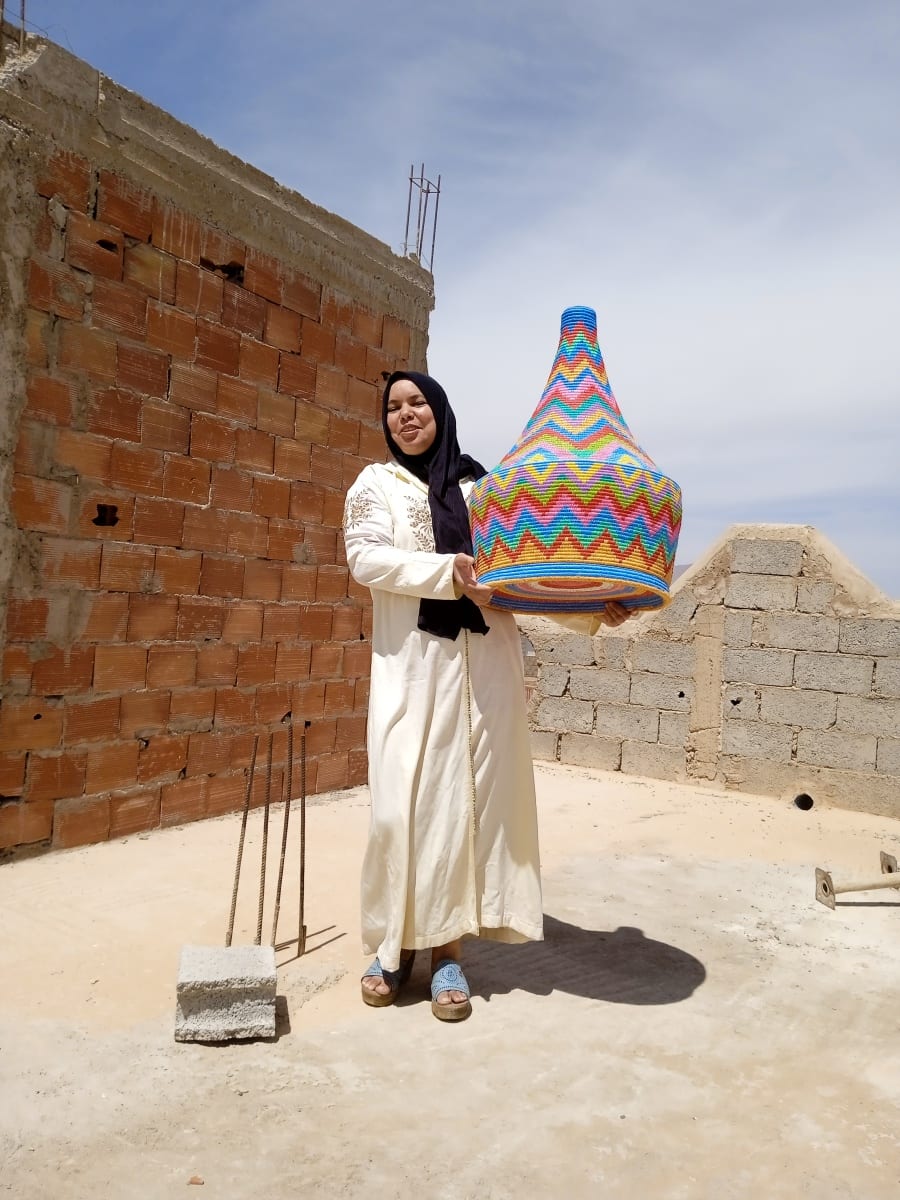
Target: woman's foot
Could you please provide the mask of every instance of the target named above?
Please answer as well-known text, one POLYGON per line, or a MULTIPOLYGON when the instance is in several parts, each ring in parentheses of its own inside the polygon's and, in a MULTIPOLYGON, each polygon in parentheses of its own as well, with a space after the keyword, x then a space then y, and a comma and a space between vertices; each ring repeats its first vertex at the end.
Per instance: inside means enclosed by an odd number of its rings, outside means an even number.
POLYGON ((377 1007, 386 1006, 393 1003, 401 987, 408 979, 411 973, 415 954, 415 950, 401 952, 400 968, 396 971, 389 971, 383 968, 377 957, 361 980, 362 998, 366 1004, 377 1007))
POLYGON ((433 948, 431 964, 432 974, 432 1009, 435 1015, 443 1019, 456 1020, 466 1017, 471 1012, 470 995, 467 982, 460 966, 461 950, 461 943, 459 939, 441 946, 433 948), (435 986, 439 987, 443 981, 448 985, 435 992, 435 986))

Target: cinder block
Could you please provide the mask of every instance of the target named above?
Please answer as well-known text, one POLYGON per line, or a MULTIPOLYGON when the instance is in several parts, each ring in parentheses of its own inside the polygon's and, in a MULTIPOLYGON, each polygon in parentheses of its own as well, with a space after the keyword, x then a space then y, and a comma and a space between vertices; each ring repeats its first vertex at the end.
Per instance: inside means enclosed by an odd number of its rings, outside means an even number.
POLYGON ((790 577, 758 574, 732 574, 729 579, 724 602, 727 607, 738 609, 757 609, 768 612, 777 611, 791 611, 795 608, 797 587, 790 577))
POLYGON ((895 738, 879 738, 877 742, 877 756, 876 761, 877 771, 884 774, 900 776, 900 737, 895 738))
POLYGON ((723 657, 723 677, 727 682, 754 683, 788 686, 793 681, 794 659, 793 654, 774 650, 756 649, 746 650, 726 650, 723 657))
POLYGON ((677 780, 685 778, 685 758, 684 749, 656 744, 626 740, 622 744, 621 771, 626 774, 661 779, 677 780))
POLYGON ((545 699, 540 703, 535 719, 535 724, 538 729, 589 733, 593 730, 594 714, 594 705, 590 702, 561 697, 545 699))
POLYGON ((693 683, 686 679, 666 675, 635 673, 632 677, 629 699, 631 704, 643 707, 674 711, 690 711, 693 692, 693 683))
POLYGON ((729 685, 724 689, 722 706, 723 718, 727 720, 735 719, 760 720, 760 698, 756 688, 746 685, 729 685))
POLYGON ((840 694, 837 698, 837 725, 840 730, 856 733, 871 734, 881 737, 896 737, 900 728, 900 700, 892 699, 872 699, 840 694))
POLYGON ((639 640, 634 643, 632 650, 632 664, 633 670, 676 676, 692 677, 694 669, 695 650, 693 645, 658 641, 639 640))
POLYGON ((795 726, 804 729, 825 729, 832 725, 835 719, 837 702, 835 694, 828 692, 805 690, 790 688, 762 688, 760 714, 764 722, 778 725, 795 726))
POLYGON ((759 539, 736 539, 732 544, 732 571, 737 572, 787 576, 798 575, 802 566, 803 548, 799 542, 786 540, 761 538, 759 539))
POLYGON ((895 658, 900 657, 900 620, 871 618, 869 619, 845 619, 840 622, 840 650, 845 653, 858 654, 868 654, 895 658))
POLYGON ((812 653, 800 653, 795 656, 794 669, 794 683, 799 687, 862 695, 869 695, 872 685, 874 659, 838 654, 812 653))
POLYGON ((874 736, 847 734, 828 730, 820 731, 804 730, 799 733, 796 756, 797 761, 840 770, 874 770, 876 762, 876 740, 874 736))
POLYGON ((625 636, 612 634, 601 629, 592 639, 594 661, 597 665, 612 669, 624 669, 631 644, 631 638, 625 636))
POLYGON ((724 641, 726 646, 734 648, 749 648, 752 640, 752 615, 749 611, 729 610, 725 613, 724 628, 724 641))
POLYGON ((558 732, 536 731, 532 730, 530 734, 531 755, 533 759, 544 761, 556 761, 557 757, 559 738, 558 732))
POLYGON ((730 721, 724 724, 722 735, 722 753, 751 758, 768 760, 775 762, 789 762, 791 758, 792 733, 790 728, 748 721, 730 721))
POLYGON ((559 762, 567 764, 614 771, 619 769, 621 757, 621 743, 617 740, 576 733, 564 733, 560 740, 559 762))
POLYGON ((828 617, 795 613, 786 614, 761 614, 754 618, 753 641, 764 647, 832 652, 838 650, 839 624, 837 619, 828 617))
POLYGON ((569 681, 569 692, 572 697, 580 699, 603 700, 618 703, 628 703, 631 678, 629 672, 603 668, 573 668, 569 681))
POLYGON ((578 635, 561 631, 535 643, 542 662, 554 662, 569 665, 591 665, 594 661, 594 654, 590 638, 585 635, 578 635))
POLYGON ((673 633, 683 633, 689 630, 693 616, 698 606, 698 602, 692 589, 685 588, 674 595, 670 603, 653 616, 653 628, 673 633))
POLYGON ((684 747, 689 737, 689 717, 685 714, 662 711, 660 715, 659 728, 659 743, 666 746, 684 747))
POLYGON ((563 665, 554 663, 546 664, 542 663, 540 667, 539 682, 539 690, 543 696, 554 697, 559 697, 563 695, 569 680, 569 669, 563 665))
POLYGON ((826 611, 833 598, 835 589, 833 583, 821 581, 814 582, 808 581, 802 581, 798 584, 797 593, 797 608, 799 612, 821 614, 826 611))
POLYGON ((900 659, 878 659, 876 663, 874 689, 874 694, 879 697, 896 698, 900 697, 900 659))
POLYGON ((276 981, 275 950, 270 946, 247 946, 215 947, 186 945, 182 948, 176 991, 175 1040, 208 1042, 274 1038, 276 1031, 275 1013, 276 981))
POLYGON ((601 735, 617 738, 626 738, 654 743, 658 741, 659 719, 660 715, 658 709, 642 708, 633 705, 623 706, 599 704, 596 713, 596 732, 601 735))

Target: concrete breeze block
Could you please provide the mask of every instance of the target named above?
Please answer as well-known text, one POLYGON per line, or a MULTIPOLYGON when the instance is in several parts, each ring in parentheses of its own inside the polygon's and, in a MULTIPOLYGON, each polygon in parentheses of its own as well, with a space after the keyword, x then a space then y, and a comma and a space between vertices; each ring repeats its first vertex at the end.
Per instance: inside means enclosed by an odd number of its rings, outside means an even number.
POLYGON ((617 740, 575 733, 564 733, 560 740, 559 762, 569 764, 613 771, 619 770, 621 758, 621 743, 617 740))
POLYGON ((793 611, 796 601, 797 587, 792 578, 757 574, 732 574, 729 579, 724 602, 727 607, 737 609, 758 609, 766 612, 779 611, 793 611))
POLYGON ((598 734, 612 737, 627 738, 649 742, 658 741, 659 711, 655 709, 645 709, 632 705, 627 707, 601 704, 597 706, 596 719, 596 730, 598 734))
POLYGON ((837 727, 843 731, 886 737, 900 737, 900 700, 892 699, 872 699, 840 694, 837 698, 837 727))
POLYGON ((592 702, 561 697, 545 699, 540 702, 534 722, 538 729, 587 733, 592 732, 594 721, 594 706, 592 702))
POLYGON ((789 728, 748 721, 730 721, 724 724, 722 735, 722 752, 727 754, 776 762, 789 762, 791 758, 792 732, 789 728))
POLYGON ((729 610, 725 612, 724 629, 724 642, 726 646, 734 648, 749 648, 752 640, 752 615, 750 611, 729 610))
POLYGON ((687 714, 663 711, 660 713, 659 730, 659 741, 661 745, 680 747, 684 747, 688 739, 690 730, 690 723, 687 714))
POLYGON ((879 697, 894 698, 900 697, 900 659, 876 659, 874 694, 879 697))
POLYGON ((803 557, 803 546, 795 541, 759 538, 761 539, 736 539, 732 545, 731 571, 738 573, 754 573, 787 576, 799 575, 803 557))
POLYGON ((838 654, 810 653, 797 653, 794 662, 794 682, 798 687, 865 695, 871 693, 874 659, 838 654))
POLYGON ((773 650, 758 649, 740 650, 730 650, 725 651, 723 658, 723 677, 727 682, 746 683, 757 683, 787 686, 792 683, 794 668, 794 654, 773 650))
POLYGON ((635 673, 632 677, 629 699, 631 704, 644 707, 678 711, 689 711, 694 688, 693 682, 686 679, 657 674, 643 674, 635 673))
POLYGON ((270 946, 249 946, 215 947, 185 945, 181 953, 176 994, 175 1040, 209 1042, 274 1038, 276 1033, 276 969, 274 948, 270 946))
POLYGON ((532 758, 538 760, 556 762, 558 749, 559 737, 558 732, 536 731, 532 730, 530 734, 530 743, 532 758))
POLYGON ((797 608, 799 612, 819 614, 824 613, 834 597, 835 588, 832 583, 821 581, 811 582, 802 580, 797 587, 797 608))
POLYGON ((877 744, 877 772, 900 777, 900 737, 896 738, 879 738, 877 744))
POLYGON ((602 668, 572 668, 569 684, 569 693, 572 698, 590 700, 603 700, 620 703, 628 703, 631 677, 628 672, 602 668))
POLYGON ((685 763, 685 756, 683 748, 627 740, 622 743, 622 756, 621 769, 624 774, 667 780, 684 778, 686 770, 685 763))
POLYGON ((761 688, 760 718, 766 723, 793 726, 803 729, 826 729, 834 723, 837 704, 836 696, 829 692, 811 691, 789 688, 761 688))
POLYGON ((767 613, 755 616, 753 639, 756 644, 777 648, 830 652, 838 650, 839 624, 838 619, 821 616, 795 613, 775 614, 767 613))
POLYGON ((539 686, 541 694, 551 697, 558 697, 563 695, 569 680, 569 668, 560 664, 550 663, 540 665, 539 680, 539 686))
POLYGON ((853 654, 868 654, 895 658, 900 657, 900 620, 871 618, 869 619, 842 619, 840 625, 840 651, 853 654))
POLYGON ((820 731, 804 730, 799 733, 796 756, 796 761, 841 770, 874 770, 876 761, 876 739, 872 736, 848 734, 831 731, 820 731))
POLYGON ((722 711, 724 719, 760 720, 760 697, 754 686, 732 684, 725 687, 723 694, 722 711))
POLYGON ((692 677, 695 664, 695 650, 693 644, 682 644, 648 640, 635 642, 632 649, 632 669, 636 672, 641 671, 676 676, 692 677))

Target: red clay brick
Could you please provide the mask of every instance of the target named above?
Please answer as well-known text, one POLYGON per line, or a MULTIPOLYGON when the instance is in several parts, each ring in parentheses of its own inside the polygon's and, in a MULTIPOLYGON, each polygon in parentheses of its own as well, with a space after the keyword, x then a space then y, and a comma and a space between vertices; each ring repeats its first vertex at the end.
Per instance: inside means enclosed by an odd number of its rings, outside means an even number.
POLYGON ((72 469, 81 477, 94 480, 106 484, 110 481, 111 443, 108 439, 70 429, 60 429, 56 439, 54 457, 58 466, 72 469))
POLYGON ((233 686, 236 680, 237 664, 237 650, 236 646, 221 643, 204 645, 198 650, 197 683, 205 685, 222 685, 233 686))
POLYGON ((182 544, 185 508, 183 504, 168 500, 158 500, 147 497, 138 497, 135 503, 133 533, 135 542, 160 546, 178 547, 182 544))
MULTIPOLYGON (((348 750, 365 747, 366 741, 366 716, 349 714, 338 717, 335 742, 335 750, 348 750)), ((327 704, 327 691, 328 685, 326 685, 326 706, 327 704)))
POLYGON ((142 395, 160 398, 166 396, 168 388, 169 365, 166 355, 154 351, 121 342, 118 344, 116 381, 118 386, 142 395))
POLYGON ((365 345, 346 334, 338 333, 335 341, 334 364, 348 375, 361 379, 365 379, 366 363, 366 349, 365 345))
POLYGON ((269 603, 264 606, 263 629, 263 641, 296 641, 300 636, 301 616, 303 609, 302 605, 295 603, 283 604, 269 603))
POLYGON ((37 221, 33 228, 33 241, 34 249, 40 253, 55 256, 57 248, 56 244, 58 232, 58 227, 51 217, 47 207, 41 205, 37 221))
POLYGON ((65 257, 70 266, 78 268, 96 276, 117 280, 122 280, 124 241, 121 231, 108 223, 94 220, 80 213, 70 211, 66 224, 66 240, 65 257))
POLYGON ((239 688, 243 688, 272 683, 275 677, 275 668, 276 650, 275 646, 255 645, 241 648, 238 653, 238 661, 236 682, 239 688))
POLYGON ((344 649, 339 645, 318 644, 312 647, 310 671, 310 679, 333 679, 341 677, 343 673, 342 669, 344 649))
POLYGON ((224 374, 238 375, 241 340, 240 334, 235 331, 229 330, 203 318, 197 318, 197 339, 195 360, 198 366, 205 367, 224 374))
POLYGON ((29 803, 79 797, 84 793, 86 770, 86 753, 70 751, 50 756, 29 755, 26 793, 29 803))
POLYGON ((141 437, 141 420, 142 402, 136 397, 115 388, 109 388, 93 393, 85 421, 89 431, 114 439, 139 442, 141 437))
POLYGON ((325 689, 325 715, 336 716, 342 714, 352 714, 354 703, 354 686, 353 682, 345 680, 326 682, 325 689))
POLYGON ((161 400, 148 399, 141 407, 141 444, 147 447, 187 455, 189 446, 190 424, 190 414, 182 407, 161 400))
POLYGON ((206 317, 216 321, 221 319, 223 303, 223 279, 203 268, 181 261, 177 264, 175 307, 195 316, 206 317))
POLYGON ((306 441, 297 441, 293 437, 285 439, 275 439, 274 475, 283 477, 288 480, 308 480, 310 476, 310 443, 306 441))
MULTIPOLYGON (((26 361, 31 367, 46 368, 48 364, 48 343, 51 321, 48 315, 29 309, 26 314, 25 343, 26 361)), ((277 378, 277 351, 272 351, 276 356, 276 372, 272 383, 273 387, 277 378)))
POLYGON ((119 282, 97 277, 93 284, 91 318, 92 324, 141 340, 145 336, 147 323, 146 317, 147 295, 119 282))
MULTIPOLYGON (((26 755, 1 754, 0 759, 0 795, 7 799, 15 795, 20 795, 24 790, 25 770, 27 759, 26 755)), ((2 817, 0 817, 0 824, 2 824, 2 817)))
POLYGON ((374 429, 361 424, 358 452, 360 457, 369 462, 385 461, 387 457, 387 449, 383 433, 380 428, 374 429))
POLYGON ((224 625, 225 605, 221 599, 198 597, 180 597, 177 633, 178 640, 195 641, 202 639, 221 639, 224 625))
POLYGON ((27 396, 24 416, 58 425, 71 425, 73 417, 73 406, 71 386, 67 383, 44 374, 31 374, 27 380, 26 389, 27 396))
POLYGON ((25 750, 56 749, 60 744, 63 720, 63 707, 39 698, 17 701, 7 698, 0 709, 0 750, 17 752, 25 750))
POLYGON ((125 282, 153 297, 168 304, 175 303, 176 259, 147 244, 138 244, 125 248, 123 277, 125 282))
POLYGON ((163 482, 165 461, 162 452, 148 447, 141 447, 122 442, 114 442, 112 449, 110 471, 110 479, 113 486, 120 486, 123 490, 150 496, 159 496, 163 491, 163 482))
POLYGON ((241 287, 226 281, 224 285, 224 291, 221 314, 222 324, 227 328, 236 330, 261 340, 266 323, 267 303, 264 299, 241 287))
POLYGON ((281 350, 279 359, 278 390, 296 397, 312 399, 316 393, 316 365, 297 354, 291 354, 281 350))
MULTIPOLYGON (((332 637, 334 641, 345 642, 358 641, 361 630, 362 610, 358 607, 350 604, 338 604, 334 609, 332 623, 332 637)), ((347 665, 347 661, 345 656, 345 668, 347 665)))
POLYGON ((292 396, 280 394, 260 387, 257 421, 257 428, 285 438, 292 437, 294 432, 295 412, 296 402, 292 396))
POLYGON ((311 656, 311 649, 309 645, 300 645, 279 642, 277 646, 277 650, 274 679, 278 682, 296 683, 308 679, 311 656))
POLYGON ((321 296, 321 286, 309 277, 301 273, 286 271, 284 275, 282 301, 285 307, 289 308, 315 320, 319 319, 321 296))
POLYGON ((236 433, 235 460, 238 464, 256 471, 272 474, 275 451, 275 439, 270 434, 254 429, 244 430, 238 429, 236 433))
POLYGON ((236 468, 212 466, 212 480, 211 503, 220 510, 251 512, 253 507, 252 501, 254 478, 249 473, 236 468))
POLYGON ((165 776, 178 774, 186 767, 188 743, 188 736, 163 735, 149 738, 145 746, 141 747, 138 755, 137 776, 139 782, 144 783, 160 779, 165 776))
POLYGON ((185 779, 164 785, 161 789, 160 800, 160 827, 170 827, 202 819, 207 816, 207 781, 205 776, 193 779, 185 779))
POLYGON ((244 244, 218 228, 203 224, 201 228, 201 256, 215 268, 244 266, 247 260, 248 249, 244 244))
POLYGON ((151 194, 137 186, 124 177, 102 169, 99 178, 97 217, 133 237, 146 241, 151 239, 153 200, 151 194))
POLYGON ((255 717, 258 724, 266 725, 276 722, 281 722, 291 710, 292 689, 289 683, 280 684, 264 685, 257 688, 255 695, 255 717))
POLYGON ((328 442, 332 414, 313 403, 298 401, 296 408, 296 419, 294 433, 294 437, 301 442, 324 445, 328 442))
POLYGON ((366 358, 366 367, 365 378, 375 382, 380 385, 386 377, 395 370, 405 368, 406 362, 397 362, 394 356, 389 355, 379 349, 367 347, 366 358))
POLYGON ((21 644, 13 644, 6 647, 2 654, 2 681, 6 695, 26 695, 32 691, 31 682, 33 663, 29 652, 29 648, 21 644))
MULTIPOLYGON (((326 286, 322 291, 320 320, 322 324, 337 331, 349 334, 352 329, 354 306, 352 301, 346 296, 326 286)), ((316 318, 317 313, 306 314, 316 318)))
POLYGON ((47 164, 39 176, 36 186, 38 194, 45 197, 58 196, 67 208, 84 211, 87 207, 91 182, 91 172, 90 165, 86 159, 69 151, 57 150, 51 155, 47 164))
POLYGON ((367 713, 368 708, 370 685, 370 681, 367 676, 366 678, 357 678, 355 686, 355 708, 357 713, 367 713))
POLYGON ((144 688, 146 680, 147 649, 139 646, 125 645, 98 645, 95 650, 94 681, 94 692, 126 692, 130 690, 144 688))
POLYGON ((187 777, 218 774, 228 769, 231 763, 231 757, 234 739, 231 735, 226 735, 209 731, 190 733, 186 766, 187 777))
POLYGON ((337 530, 319 526, 308 526, 304 526, 303 539, 304 553, 308 556, 308 560, 320 564, 333 563, 337 561, 337 530))
POLYGON ((291 562, 298 561, 298 555, 301 551, 303 539, 302 527, 294 521, 272 518, 269 521, 269 537, 267 551, 267 558, 280 562, 291 562))
MULTIPOLYGON (((335 718, 324 718, 324 685, 322 685, 322 700, 323 710, 319 713, 319 717, 309 729, 307 735, 307 749, 309 754, 314 755, 333 752, 337 726, 335 718)), ((293 690, 296 698, 297 692, 313 685, 301 685, 293 690)), ((304 712, 304 719, 309 719, 304 712)))
POLYGON ((195 316, 148 298, 147 305, 147 316, 146 339, 148 344, 175 358, 191 360, 194 354, 197 333, 195 316))
POLYGON ((316 373, 316 382, 315 397, 316 403, 326 408, 342 411, 346 408, 348 388, 348 378, 345 372, 337 368, 328 365, 323 362, 319 362, 316 373))
POLYGON ((251 292, 268 300, 277 305, 281 305, 283 290, 283 269, 280 260, 252 248, 248 251, 244 276, 244 286, 251 292))
MULTIPOLYGON (((282 350, 296 354, 300 353, 301 318, 299 314, 273 304, 266 304, 264 300, 264 341, 282 350)), ((255 336, 263 338, 262 332, 256 332, 255 336)))
POLYGON ((289 601, 312 602, 316 597, 316 580, 318 568, 312 565, 290 564, 283 567, 282 584, 282 600, 289 601))
POLYGON ((151 239, 154 246, 178 259, 197 265, 199 260, 201 244, 201 229, 199 221, 174 206, 155 200, 153 207, 151 226, 151 239))
MULTIPOLYGON (((300 621, 299 636, 314 643, 329 643, 331 639, 333 608, 329 605, 320 605, 312 604, 304 607, 300 614, 300 621)), ((339 650, 340 646, 333 649, 339 650)))
POLYGON ((112 793, 109 798, 110 825, 109 834, 110 840, 152 830, 159 826, 160 803, 160 788, 150 787, 137 792, 132 791, 122 794, 112 793))
POLYGON ((316 593, 315 598, 318 603, 335 603, 344 600, 347 594, 348 571, 346 567, 328 564, 322 564, 317 569, 316 593))
POLYGON ((107 698, 80 703, 68 703, 65 708, 65 741, 68 746, 95 741, 108 741, 117 735, 119 729, 120 699, 117 695, 107 698))
POLYGON ((42 580, 46 583, 74 584, 87 589, 96 589, 99 585, 101 545, 88 545, 66 538, 43 538, 41 548, 41 561, 40 572, 42 580))
POLYGON ((410 331, 409 327, 390 315, 386 315, 384 319, 381 345, 385 352, 399 360, 407 361, 410 351, 410 331))
POLYGON ((232 644, 252 642, 259 642, 262 636, 262 604, 244 601, 229 606, 226 615, 223 631, 223 641, 232 644))
MULTIPOLYGON (((6 614, 6 636, 9 641, 28 641, 42 639, 46 636, 50 605, 47 598, 27 596, 14 596, 9 598, 6 614)), ((0 793, 4 790, 0 786, 0 793)))
POLYGON ((334 413, 331 416, 328 444, 330 449, 356 454, 359 446, 360 430, 360 422, 334 413))
MULTIPOLYGON (((325 686, 323 682, 317 681, 304 681, 293 685, 292 689, 291 706, 295 722, 300 722, 304 720, 319 722, 324 715, 324 704, 325 686)), ((311 730, 307 734, 308 751, 311 730)))
POLYGON ((121 697, 120 720, 120 737, 146 737, 157 732, 164 731, 169 721, 171 694, 167 689, 155 691, 127 691, 121 697))
POLYGON ((141 595, 135 594, 130 597, 127 637, 128 642, 141 641, 166 641, 174 639, 178 613, 178 598, 165 595, 141 595))
POLYGON ((282 569, 279 564, 260 560, 250 560, 246 563, 243 594, 245 598, 266 601, 279 601, 281 597, 282 569))
POLYGON ((235 456, 236 436, 234 428, 224 420, 201 413, 194 413, 192 417, 190 451, 192 457, 219 463, 231 463, 235 456))
POLYGON ((96 488, 85 485, 78 488, 77 499, 76 533, 80 538, 89 540, 127 542, 133 537, 134 496, 105 486, 96 488))
POLYGON ((358 640, 345 646, 343 660, 344 674, 347 679, 365 678, 369 676, 371 660, 371 647, 370 643, 358 640))
POLYGON ((264 558, 267 552, 268 538, 268 523, 265 519, 251 514, 230 513, 228 517, 227 552, 252 558, 264 558))
POLYGON ((109 837, 110 822, 108 797, 87 800, 83 799, 67 799, 57 802, 54 809, 52 843, 53 849, 64 849, 107 841, 109 837))
POLYGON ((139 744, 137 739, 125 742, 116 743, 88 751, 85 784, 85 792, 90 796, 117 788, 127 787, 135 782, 137 774, 139 744))
POLYGON ((45 477, 53 472, 52 454, 56 439, 56 432, 46 424, 23 420, 19 427, 18 438, 13 459, 13 473, 26 477, 45 477))
POLYGON ((364 786, 368 780, 368 762, 366 752, 364 748, 348 750, 348 787, 355 787, 364 786))
POLYGON ((55 696, 67 693, 81 693, 90 690, 93 675, 94 653, 94 646, 68 647, 53 647, 46 656, 34 662, 32 674, 32 689, 35 695, 55 696))
POLYGON ((174 362, 171 367, 171 375, 169 387, 169 398, 171 402, 185 408, 203 412, 215 412, 217 404, 217 378, 216 373, 187 364, 174 362))
POLYGON ((195 595, 198 589, 202 558, 199 552, 175 549, 159 548, 155 555, 154 581, 165 594, 176 596, 186 596, 195 595))
POLYGON ((208 780, 208 788, 207 811, 209 816, 220 815, 240 810, 243 806, 246 783, 245 777, 241 774, 234 775, 213 777, 208 780))
POLYGON ((311 477, 324 487, 330 487, 343 491, 343 457, 341 453, 326 447, 313 443, 311 450, 311 477))
POLYGON ((128 607, 128 596, 120 593, 107 593, 99 595, 82 594, 83 603, 78 614, 75 631, 75 636, 80 640, 86 642, 117 641, 124 640, 127 625, 128 607))
POLYGON ((291 487, 290 516, 293 521, 308 523, 321 523, 323 516, 325 491, 318 481, 318 476, 313 470, 312 475, 317 479, 316 483, 301 481, 292 482, 291 487))
POLYGON ((266 517, 287 518, 290 504, 290 482, 286 479, 272 477, 264 478, 258 476, 253 478, 251 505, 252 511, 259 516, 266 517))
POLYGON ((244 380, 274 388, 279 384, 279 361, 280 353, 278 349, 244 336, 241 340, 239 359, 239 375, 244 380))
POLYGON ((197 658, 197 650, 192 646, 151 646, 148 651, 147 684, 148 688, 176 688, 193 686, 196 680, 197 658))
POLYGON ((14 475, 10 508, 20 530, 62 533, 68 529, 72 505, 72 490, 70 485, 24 475, 14 475))
POLYGON ((226 553, 229 549, 229 539, 231 514, 212 507, 200 509, 189 507, 185 512, 182 543, 185 549, 198 549, 204 551, 226 553))
POLYGON ((240 598, 243 591, 244 561, 238 559, 221 557, 204 553, 199 590, 201 595, 229 598, 240 598))
MULTIPOLYGON (((234 419, 249 425, 255 421, 258 405, 258 389, 256 384, 246 382, 238 378, 223 375, 218 377, 216 400, 216 410, 221 417, 234 419)), ((238 437, 244 432, 239 430, 238 437)))
POLYGON ((59 328, 58 362, 61 369, 84 373, 96 380, 112 384, 116 378, 116 341, 109 332, 61 321, 59 328))
POLYGON ((333 365, 335 358, 335 347, 336 341, 334 331, 324 327, 316 321, 304 318, 302 324, 301 346, 303 358, 318 364, 333 365))
POLYGON ((382 405, 382 389, 372 383, 352 377, 348 379, 346 410, 368 422, 377 422, 375 431, 380 439, 379 447, 372 456, 375 460, 383 460, 386 452, 380 424, 382 405))
POLYGON ((253 726, 255 719, 255 695, 253 691, 243 692, 233 688, 216 688, 214 725, 216 729, 253 726))
POLYGON ((208 463, 181 457, 166 458, 164 470, 163 493, 167 498, 195 505, 205 505, 209 502, 211 481, 211 470, 208 463))
POLYGON ((345 497, 342 492, 326 491, 324 498, 322 523, 334 531, 342 526, 345 497))
POLYGON ((84 313, 85 293, 84 278, 68 266, 51 260, 32 259, 29 264, 27 294, 28 301, 32 308, 54 314, 71 320, 80 321, 84 313))
POLYGON ((215 689, 211 687, 196 687, 192 688, 176 689, 172 694, 171 709, 168 720, 170 729, 174 731, 192 732, 209 729, 212 724, 215 701, 215 689))

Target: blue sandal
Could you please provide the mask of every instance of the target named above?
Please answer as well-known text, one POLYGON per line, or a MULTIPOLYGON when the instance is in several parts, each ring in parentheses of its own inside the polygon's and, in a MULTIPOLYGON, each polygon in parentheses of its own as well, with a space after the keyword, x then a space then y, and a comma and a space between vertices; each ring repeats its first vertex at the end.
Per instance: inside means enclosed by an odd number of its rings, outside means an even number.
POLYGON ((416 951, 412 951, 406 960, 402 962, 400 968, 395 971, 384 969, 377 957, 365 972, 361 981, 362 998, 366 1004, 375 1007, 383 1007, 394 1003, 402 985, 407 982, 412 971, 416 951), (390 988, 389 992, 384 994, 373 991, 365 986, 362 980, 371 977, 382 978, 390 988))
POLYGON ((432 976, 431 984, 432 1012, 438 1019, 446 1021, 456 1021, 465 1019, 471 1014, 470 991, 468 983, 459 963, 449 958, 439 962, 432 976), (441 992, 460 991, 467 997, 465 1001, 439 1004, 436 999, 441 992))

